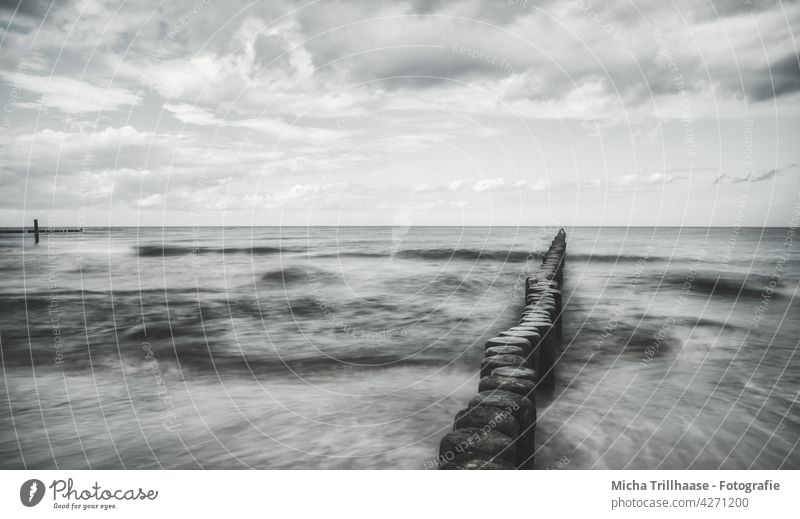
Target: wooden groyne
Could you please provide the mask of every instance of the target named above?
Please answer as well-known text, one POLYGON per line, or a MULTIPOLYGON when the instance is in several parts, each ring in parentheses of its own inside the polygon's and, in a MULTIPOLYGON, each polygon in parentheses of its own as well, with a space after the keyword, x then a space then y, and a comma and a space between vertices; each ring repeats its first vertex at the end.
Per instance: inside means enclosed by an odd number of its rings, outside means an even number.
MULTIPOLYGON (((65 227, 38 227, 38 233, 42 234, 49 233, 83 233, 83 228, 65 227)), ((36 234, 36 228, 0 228, 0 234, 36 234)))
POLYGON ((7 228, 0 227, 0 234, 34 234, 35 242, 39 243, 39 234, 66 233, 83 233, 83 227, 72 227, 58 226, 40 227, 39 224, 38 219, 34 219, 34 223, 33 227, 7 228))
POLYGON ((439 469, 534 469, 536 410, 536 392, 552 392, 555 388, 555 374, 562 329, 562 296, 561 287, 566 256, 566 234, 562 228, 555 237, 538 270, 525 280, 525 306, 519 324, 488 340, 484 347, 485 355, 481 365, 478 392, 469 402, 467 407, 457 413, 452 431, 446 434, 440 442, 438 465, 439 469))

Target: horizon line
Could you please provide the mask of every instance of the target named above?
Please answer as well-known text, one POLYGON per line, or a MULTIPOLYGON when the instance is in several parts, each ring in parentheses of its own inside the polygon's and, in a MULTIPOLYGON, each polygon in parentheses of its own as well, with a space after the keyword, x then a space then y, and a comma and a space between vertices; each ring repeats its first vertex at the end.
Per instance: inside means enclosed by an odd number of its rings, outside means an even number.
MULTIPOLYGON (((766 225, 762 226, 744 225, 567 225, 561 224, 549 225, 545 224, 535 225, 454 225, 421 224, 417 225, 401 226, 411 228, 418 227, 438 228, 442 227, 453 228, 532 228, 553 227, 572 228, 687 228, 698 229, 721 228, 759 229, 766 229, 770 228, 785 229, 790 225, 766 225)), ((44 229, 51 228, 86 229, 138 228, 152 229, 163 228, 281 228, 287 227, 292 228, 326 227, 331 228, 361 228, 366 227, 395 228, 399 225, 372 224, 325 225, 306 224, 308 225, 108 225, 70 226, 66 225, 46 226, 40 226, 44 229)), ((0 230, 13 229, 33 229, 33 226, 0 226, 0 230)))

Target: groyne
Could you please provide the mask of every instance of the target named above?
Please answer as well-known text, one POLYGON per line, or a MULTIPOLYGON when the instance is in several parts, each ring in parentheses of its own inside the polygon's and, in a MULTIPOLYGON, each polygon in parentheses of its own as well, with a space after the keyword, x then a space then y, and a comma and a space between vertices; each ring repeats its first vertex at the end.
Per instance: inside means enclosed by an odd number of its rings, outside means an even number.
POLYGON ((83 228, 71 227, 38 227, 38 229, 35 227, 30 228, 24 227, 22 228, 0 228, 0 234, 36 234, 37 232, 41 234, 68 233, 80 233, 84 232, 83 228))
POLYGON ((20 228, 0 228, 0 234, 27 234, 31 233, 34 234, 34 240, 36 244, 39 244, 40 238, 40 234, 57 233, 83 233, 83 228, 73 227, 40 227, 39 224, 38 219, 34 219, 34 223, 33 228, 28 228, 24 227, 20 228))
POLYGON ((475 469, 533 469, 535 465, 536 394, 552 392, 555 388, 555 378, 562 331, 562 293, 561 288, 566 255, 566 234, 561 228, 544 256, 540 268, 525 280, 525 304, 519 324, 504 331, 485 342, 478 392, 455 417, 453 430, 441 438, 437 468, 452 470, 475 469))

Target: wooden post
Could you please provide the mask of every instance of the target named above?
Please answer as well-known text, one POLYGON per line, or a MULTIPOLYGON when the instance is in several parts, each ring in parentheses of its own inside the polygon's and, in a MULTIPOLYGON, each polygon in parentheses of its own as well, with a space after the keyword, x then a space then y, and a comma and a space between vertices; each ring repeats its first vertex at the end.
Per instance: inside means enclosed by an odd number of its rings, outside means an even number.
POLYGON ((35 240, 35 244, 39 244, 39 230, 38 219, 34 219, 34 230, 35 240))

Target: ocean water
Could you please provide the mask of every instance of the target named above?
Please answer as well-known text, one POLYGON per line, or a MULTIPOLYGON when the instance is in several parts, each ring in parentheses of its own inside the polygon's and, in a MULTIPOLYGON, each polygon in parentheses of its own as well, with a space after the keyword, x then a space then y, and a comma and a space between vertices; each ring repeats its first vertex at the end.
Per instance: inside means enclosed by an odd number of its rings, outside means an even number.
MULTIPOLYGON (((261 228, 132 228, 88 229, 81 235, 44 235, 37 247, 30 236, 0 234, 0 432, 0 468, 277 468, 427 468, 436 457, 439 440, 476 390, 483 341, 517 322, 523 303, 523 276, 537 265, 557 228, 265 227, 261 228)), ((554 396, 540 399, 537 464, 538 468, 800 468, 800 360, 798 356, 800 259, 788 229, 614 228, 569 228, 564 288, 564 336, 554 396)))

